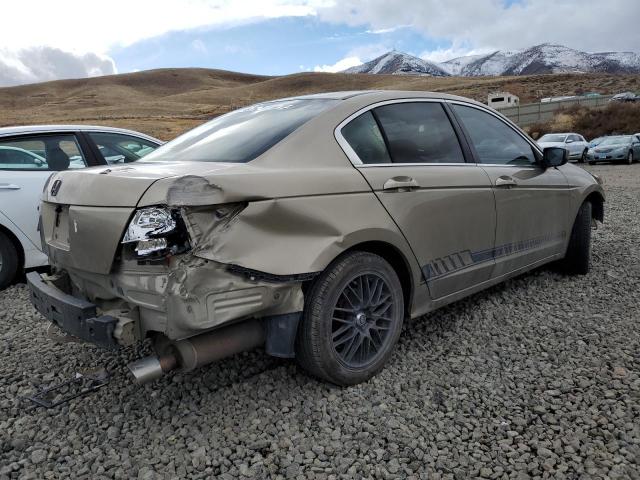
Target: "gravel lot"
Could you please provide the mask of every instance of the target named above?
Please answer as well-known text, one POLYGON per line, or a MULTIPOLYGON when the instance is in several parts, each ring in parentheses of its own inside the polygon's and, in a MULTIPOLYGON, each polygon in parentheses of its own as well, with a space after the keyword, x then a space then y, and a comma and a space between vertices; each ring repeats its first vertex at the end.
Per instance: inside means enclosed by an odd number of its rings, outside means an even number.
POLYGON ((259 351, 244 354, 188 374, 174 373, 151 385, 132 385, 124 366, 140 354, 132 349, 112 354, 87 345, 53 343, 45 337, 45 326, 29 303, 26 289, 21 284, 0 293, 0 347, 4 355, 0 368, 0 478, 206 478, 210 477, 299 478, 640 478, 640 164, 588 167, 604 177, 608 197, 605 226, 594 233, 593 271, 587 277, 566 277, 544 268, 407 324, 393 360, 381 374, 365 385, 341 389, 310 380, 290 362, 271 359, 259 351), (53 409, 33 409, 19 396, 34 392, 34 385, 69 379, 74 373, 105 367, 113 374, 110 383, 98 392, 53 409))

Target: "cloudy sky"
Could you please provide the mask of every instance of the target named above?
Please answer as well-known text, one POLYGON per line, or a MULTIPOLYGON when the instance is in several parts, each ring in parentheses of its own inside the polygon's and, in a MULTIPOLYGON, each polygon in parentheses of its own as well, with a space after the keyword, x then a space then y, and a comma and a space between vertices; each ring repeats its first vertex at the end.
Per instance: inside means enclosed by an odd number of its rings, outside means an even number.
POLYGON ((3 20, 0 30, 0 86, 28 83, 63 78, 75 78, 166 67, 206 67, 273 75, 305 71, 337 71, 371 59, 389 50, 394 49, 437 61, 473 53, 482 53, 500 49, 518 49, 542 43, 558 43, 584 51, 640 51, 640 0, 263 0, 22 0, 3 5, 3 20))

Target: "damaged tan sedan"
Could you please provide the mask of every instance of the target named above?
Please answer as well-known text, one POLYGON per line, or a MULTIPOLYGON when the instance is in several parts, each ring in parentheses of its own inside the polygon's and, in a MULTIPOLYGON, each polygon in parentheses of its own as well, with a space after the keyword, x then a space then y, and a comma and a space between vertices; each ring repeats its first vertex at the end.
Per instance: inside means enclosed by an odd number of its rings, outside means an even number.
POLYGON ((153 379, 174 368, 191 369, 244 350, 263 346, 269 355, 294 358, 311 374, 342 386, 365 381, 381 369, 391 355, 405 319, 415 317, 546 263, 557 260, 570 274, 588 272, 592 222, 603 219, 604 192, 597 178, 567 162, 565 149, 549 148, 543 151, 513 124, 486 106, 464 98, 419 92, 365 91, 315 95, 262 103, 223 115, 175 139, 133 165, 59 172, 46 185, 41 211, 41 238, 53 268, 49 275, 28 274, 33 303, 44 316, 67 333, 105 347, 128 345, 150 338, 156 354, 129 365, 139 382, 153 379))

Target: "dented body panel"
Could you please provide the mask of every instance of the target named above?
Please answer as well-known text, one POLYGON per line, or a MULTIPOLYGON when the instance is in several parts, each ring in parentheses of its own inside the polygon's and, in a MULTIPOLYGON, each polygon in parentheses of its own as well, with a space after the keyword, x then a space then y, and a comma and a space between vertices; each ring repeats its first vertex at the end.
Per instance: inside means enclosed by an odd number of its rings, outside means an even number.
MULTIPOLYGON (((540 215, 522 220, 523 229, 511 229, 500 222, 499 204, 510 199, 497 192, 492 173, 470 161, 455 166, 355 165, 336 139, 336 127, 358 111, 391 99, 428 98, 443 102, 452 100, 480 105, 458 97, 417 92, 365 92, 346 95, 332 108, 314 117, 249 163, 182 161, 166 158, 123 166, 59 172, 49 182, 61 180, 61 187, 54 195, 49 188, 42 194, 42 236, 54 270, 68 275, 69 293, 95 303, 100 310, 121 318, 119 342, 127 344, 158 332, 170 340, 180 340, 241 320, 301 312, 304 307, 304 286, 342 254, 350 249, 365 248, 390 254, 407 290, 407 316, 415 317, 537 265, 563 256, 569 232, 579 206, 589 194, 603 195, 602 188, 587 174, 568 164, 552 173, 563 189, 560 229, 566 234, 525 265, 516 258, 502 270, 496 270, 496 237, 544 230, 540 215), (169 209, 184 227, 188 243, 160 258, 144 259, 136 255, 132 245, 120 243, 136 210, 158 206, 169 209), (384 182, 407 174, 419 180, 419 189, 388 191, 384 182)), ((528 195, 527 191, 512 191, 511 195, 528 195)), ((552 197, 542 209, 555 205, 552 197)), ((513 209, 502 215, 520 215, 513 209)), ((533 204, 529 213, 540 211, 533 204)))

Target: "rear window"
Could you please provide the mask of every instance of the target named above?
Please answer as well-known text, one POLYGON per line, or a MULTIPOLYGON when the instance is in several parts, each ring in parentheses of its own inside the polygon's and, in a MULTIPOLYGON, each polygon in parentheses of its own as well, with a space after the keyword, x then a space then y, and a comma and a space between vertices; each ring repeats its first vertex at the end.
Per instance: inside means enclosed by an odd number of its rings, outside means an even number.
POLYGON ((340 100, 326 99, 294 99, 256 104, 221 116, 182 135, 162 146, 145 157, 143 161, 194 161, 246 163, 256 158, 311 119, 336 104, 340 100))

